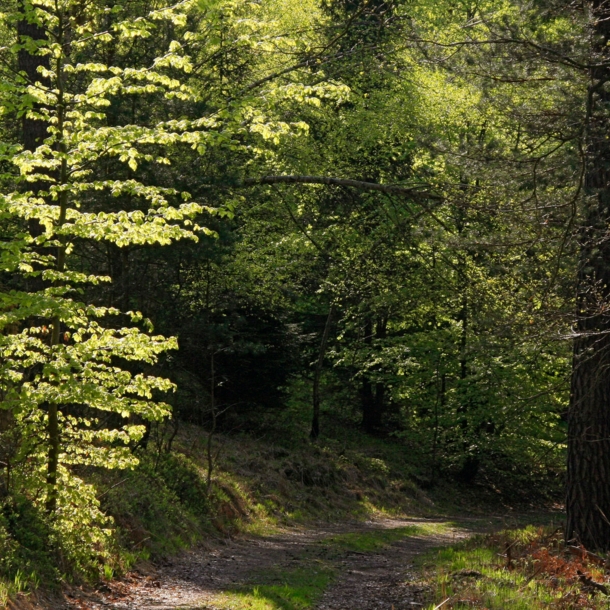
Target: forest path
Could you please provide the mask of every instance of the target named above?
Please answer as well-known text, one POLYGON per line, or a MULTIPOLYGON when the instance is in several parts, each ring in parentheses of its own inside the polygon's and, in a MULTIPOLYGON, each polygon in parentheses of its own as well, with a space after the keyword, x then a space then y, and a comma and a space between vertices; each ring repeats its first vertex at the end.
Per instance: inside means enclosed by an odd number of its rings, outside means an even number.
POLYGON ((440 520, 383 518, 369 521, 286 530, 269 536, 247 536, 220 542, 211 549, 201 547, 187 551, 149 572, 135 571, 122 580, 105 585, 94 595, 85 595, 76 589, 68 607, 81 609, 152 610, 277 610, 374 610, 411 610, 423 606, 423 590, 415 584, 414 557, 438 546, 447 545, 471 535, 473 531, 440 520))

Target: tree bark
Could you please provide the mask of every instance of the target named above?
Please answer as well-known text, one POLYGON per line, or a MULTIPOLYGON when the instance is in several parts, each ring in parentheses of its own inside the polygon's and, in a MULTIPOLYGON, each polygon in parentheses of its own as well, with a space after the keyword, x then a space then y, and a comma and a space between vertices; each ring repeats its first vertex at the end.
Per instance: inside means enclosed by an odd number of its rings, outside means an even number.
MULTIPOLYGON (((375 386, 375 413, 376 411, 375 423, 376 427, 380 427, 382 422, 382 417, 385 411, 386 404, 387 386, 383 381, 378 381, 375 386)), ((376 339, 381 342, 387 337, 387 325, 388 321, 387 317, 377 317, 376 328, 376 339)), ((380 345, 377 349, 381 349, 380 345)))
POLYGON ((462 392, 461 403, 457 410, 461 417, 459 424, 463 434, 462 446, 464 458, 461 468, 457 475, 458 480, 467 484, 473 483, 479 471, 480 461, 475 444, 471 442, 480 435, 481 429, 474 429, 471 420, 473 406, 471 398, 472 389, 468 387, 469 382, 468 357, 469 323, 469 306, 467 294, 467 279, 462 269, 460 276, 458 288, 462 296, 462 306, 458 319, 461 323, 460 348, 460 357, 459 361, 461 386, 462 392), (474 454, 471 447, 475 445, 474 454))
MULTIPOLYGON (((39 81, 46 85, 48 83, 38 71, 41 66, 49 70, 49 55, 32 55, 26 49, 21 49, 18 54, 18 67, 21 72, 25 73, 28 82, 32 84, 39 81)), ((22 129, 22 142, 25 150, 33 151, 40 145, 47 136, 47 122, 38 120, 25 116, 24 115, 22 129)), ((17 33, 20 40, 24 37, 33 39, 46 41, 47 37, 45 31, 37 25, 30 23, 25 19, 21 19, 17 24, 17 33)))
POLYGON ((588 95, 585 149, 585 188, 586 200, 583 221, 578 234, 580 253, 577 289, 576 337, 574 341, 570 404, 568 414, 568 444, 566 506, 567 513, 566 540, 576 539, 589 549, 610 551, 610 311, 610 242, 608 238, 608 224, 610 220, 610 145, 608 141, 610 94, 604 85, 610 81, 607 44, 610 39, 610 8, 604 1, 596 0, 592 5, 592 65, 588 95))
MULTIPOLYGON (((47 462, 47 476, 48 496, 46 504, 46 509, 50 514, 56 510, 58 494, 57 479, 59 465, 60 443, 59 416, 57 403, 50 403, 47 410, 49 442, 47 462)), ((64 96, 61 79, 61 74, 58 74, 58 119, 57 126, 59 138, 58 146, 62 153, 67 154, 64 132, 65 111, 64 96)), ((66 251, 66 244, 65 237, 60 237, 55 260, 55 270, 61 272, 65 271, 66 251)), ((59 228, 65 223, 68 203, 67 191, 63 190, 59 196, 59 217, 56 224, 59 228)), ((60 342, 61 321, 59 316, 55 316, 52 321, 51 347, 57 346, 60 342)), ((68 180, 67 171, 67 163, 65 155, 62 159, 59 175, 59 185, 66 185, 68 180)))

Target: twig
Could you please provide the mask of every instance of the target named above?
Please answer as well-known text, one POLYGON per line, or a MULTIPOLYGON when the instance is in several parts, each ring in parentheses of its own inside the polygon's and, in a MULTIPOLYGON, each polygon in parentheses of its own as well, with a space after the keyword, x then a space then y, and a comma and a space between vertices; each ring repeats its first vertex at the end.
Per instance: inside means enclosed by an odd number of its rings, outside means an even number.
POLYGON ((129 477, 126 478, 113 485, 98 496, 98 499, 102 497, 108 493, 108 492, 122 484, 129 480, 129 477))
POLYGON ((583 548, 571 545, 569 545, 565 548, 572 554, 584 560, 587 560, 592 562, 607 569, 610 567, 610 562, 607 560, 583 548))
POLYGON ((519 590, 519 592, 522 592, 537 575, 543 570, 544 566, 545 565, 541 563, 538 567, 530 577, 522 586, 519 590))
POLYGON ((584 573, 579 570, 577 570, 578 577, 580 582, 585 586, 601 592, 608 596, 608 590, 606 586, 595 581, 591 578, 587 577, 584 573))

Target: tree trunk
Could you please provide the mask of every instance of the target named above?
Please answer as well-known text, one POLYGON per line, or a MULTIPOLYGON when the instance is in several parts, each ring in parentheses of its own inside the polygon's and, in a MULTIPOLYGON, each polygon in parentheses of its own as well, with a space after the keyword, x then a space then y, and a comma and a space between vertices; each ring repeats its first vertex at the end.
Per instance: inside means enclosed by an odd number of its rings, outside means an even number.
POLYGON ((458 289, 462 296, 462 307, 457 319, 462 323, 460 341, 460 358, 461 404, 456 411, 461 414, 460 425, 463 437, 462 444, 464 459, 460 470, 457 475, 458 480, 467 484, 473 483, 479 471, 480 461, 474 440, 478 440, 480 429, 472 429, 471 419, 473 406, 471 396, 472 389, 468 387, 469 382, 468 357, 469 322, 469 306, 467 294, 468 282, 463 270, 465 264, 461 263, 462 268, 458 285, 458 289))
POLYGON ((310 438, 315 439, 319 437, 320 431, 319 421, 321 400, 320 397, 320 382, 324 359, 334 312, 334 305, 331 305, 326 321, 320 345, 318 357, 314 374, 313 389, 313 411, 312 424, 310 434, 310 438))
POLYGON ((372 432, 376 429, 377 425, 375 402, 375 396, 373 392, 373 386, 367 377, 363 377, 360 391, 361 403, 363 412, 362 425, 367 432, 372 432))
POLYGON ((594 22, 592 26, 593 42, 591 63, 599 66, 592 69, 587 104, 585 193, 587 198, 584 218, 579 235, 580 257, 577 288, 576 338, 574 344, 570 404, 568 415, 568 445, 566 507, 567 513, 566 540, 576 539, 590 549, 610 551, 610 313, 607 308, 610 301, 610 242, 608 238, 608 224, 610 220, 610 144, 607 139, 610 123, 607 112, 610 101, 610 93, 603 87, 610 79, 607 45, 610 38, 610 8, 600 0, 591 5, 594 22))
MULTIPOLYGON (((37 80, 48 86, 48 79, 44 78, 37 70, 42 67, 48 70, 50 66, 49 55, 32 55, 25 49, 21 49, 18 54, 18 67, 20 72, 25 73, 28 83, 34 84, 37 80)), ((25 150, 33 151, 42 144, 48 134, 46 121, 37 120, 24 115, 22 125, 22 143, 25 150)), ((47 40, 47 35, 43 29, 34 23, 29 23, 25 18, 17 22, 17 33, 20 40, 26 37, 35 40, 47 40)), ((37 219, 29 220, 29 230, 32 235, 37 236, 43 233, 43 228, 37 219)), ((26 185, 27 190, 37 191, 46 189, 49 183, 37 181, 26 185)), ((22 6, 23 11, 27 10, 22 6)))
MULTIPOLYGON (((57 404, 45 403, 42 407, 47 411, 47 430, 49 438, 47 452, 47 480, 48 494, 46 502, 47 512, 54 512, 57 504, 57 476, 59 463, 60 437, 57 404)), ((22 48, 18 55, 18 69, 25 74, 29 83, 41 82, 46 87, 50 82, 39 73, 39 68, 50 69, 49 55, 34 55, 22 48)), ((41 145, 48 134, 46 121, 38 120, 25 116, 23 120, 22 142, 25 150, 34 151, 41 145)), ((17 24, 17 33, 21 42, 29 38, 36 41, 47 40, 47 34, 43 28, 23 18, 17 24)), ((51 345, 58 345, 60 336, 60 321, 56 316, 52 321, 51 345)), ((55 268, 60 271, 64 270, 65 248, 62 244, 57 248, 55 268)), ((29 232, 35 236, 42 234, 43 228, 37 220, 29 221, 29 232)), ((48 183, 39 180, 26 186, 35 193, 48 188, 48 183)), ((65 221, 66 195, 64 191, 60 196, 60 214, 59 225, 65 221)), ((65 159, 57 176, 61 184, 67 182, 67 171, 65 159)), ((60 145, 63 148, 63 113, 60 114, 58 126, 60 145)), ((39 290, 45 286, 40 279, 35 279, 30 289, 39 290)), ((24 3, 22 9, 26 14, 32 11, 24 3)), ((47 248, 40 248, 42 253, 48 254, 47 248)))
MULTIPOLYGON (((361 397, 363 413, 362 425, 367 432, 373 432, 377 430, 381 427, 385 403, 386 387, 384 383, 379 381, 373 384, 369 378, 364 375, 361 390, 361 397)), ((365 319, 365 343, 372 348, 373 338, 373 332, 375 333, 375 339, 382 340, 386 337, 387 325, 387 318, 383 317, 379 317, 376 321, 374 332, 373 329, 373 318, 370 316, 365 319)))

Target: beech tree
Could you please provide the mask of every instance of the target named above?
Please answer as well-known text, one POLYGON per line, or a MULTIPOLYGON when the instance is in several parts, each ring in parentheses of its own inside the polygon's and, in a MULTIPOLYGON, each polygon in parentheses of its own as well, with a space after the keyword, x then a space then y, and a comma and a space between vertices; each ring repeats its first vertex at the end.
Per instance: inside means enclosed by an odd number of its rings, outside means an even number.
MULTIPOLYGON (((205 63, 205 53, 217 56, 222 40, 208 38, 207 28, 227 28, 217 9, 233 17, 240 52, 255 47, 259 42, 245 34, 251 27, 263 38, 268 23, 238 19, 242 7, 237 3, 200 7, 193 2, 139 4, 92 2, 85 6, 75 0, 14 3, 1 17, 6 40, 1 96, 3 133, 1 155, 3 192, 0 199, 5 237, 1 246, 2 266, 8 289, 1 293, 2 410, 11 415, 23 441, 18 454, 3 464, 8 488, 28 487, 51 514, 64 515, 61 508, 76 495, 95 505, 92 493, 73 473, 72 467, 82 465, 126 468, 138 462, 130 448, 144 434, 143 420, 158 420, 169 415, 168 405, 157 399, 175 385, 153 373, 160 353, 178 348, 176 339, 152 334, 152 323, 137 311, 123 311, 104 303, 102 286, 112 280, 88 262, 87 252, 98 242, 127 253, 131 247, 150 248, 216 234, 204 225, 218 210, 195 200, 182 185, 204 182, 192 170, 187 180, 171 171, 178 159, 178 174, 186 162, 201 168, 200 157, 214 148, 237 157, 254 148, 254 157, 262 154, 261 144, 304 133, 303 121, 284 121, 282 104, 320 103, 320 98, 345 96, 346 88, 333 83, 302 84, 296 81, 282 88, 266 76, 236 90, 244 92, 239 104, 227 99, 228 65, 213 89, 218 98, 206 107, 210 90, 191 74, 205 63), (264 86, 266 96, 257 104, 251 91, 264 86), (8 125, 24 124, 22 135, 8 125), (103 425, 108 413, 117 426, 103 425), (201 62, 196 67, 193 51, 201 62)), ((307 64, 278 71, 283 75, 307 64)), ((222 214, 230 215, 230 200, 222 214)))
POLYGON ((185 192, 134 178, 138 164, 167 165, 175 148, 203 146, 213 121, 184 119, 178 107, 195 96, 181 76, 189 73, 192 63, 182 47, 188 38, 187 20, 188 2, 172 6, 160 2, 144 14, 131 14, 126 4, 58 2, 17 3, 3 17, 3 24, 14 27, 11 41, 2 51, 5 65, 0 97, 3 123, 23 121, 24 133, 20 143, 15 132, 6 131, 1 147, 3 189, 0 200, 3 235, 0 257, 6 287, 0 295, 1 409, 10 414, 22 440, 18 450, 4 465, 8 490, 27 490, 53 515, 58 533, 72 557, 87 557, 85 540, 102 542, 107 535, 104 517, 96 511, 95 491, 72 472, 80 464, 122 469, 137 463, 128 445, 141 438, 145 428, 133 419, 156 420, 168 416, 168 406, 157 398, 174 388, 169 380, 144 372, 134 372, 131 362, 153 365, 161 353, 178 347, 175 339, 152 334, 152 324, 136 311, 123 311, 84 299, 86 287, 110 281, 108 277, 84 268, 74 254, 75 245, 85 242, 109 242, 121 248, 136 244, 166 244, 185 238, 195 240, 208 230, 190 220, 204 209, 185 192), (162 122, 111 124, 106 114, 116 95, 155 96, 174 101, 179 116, 162 122), (151 64, 124 67, 102 60, 134 41, 151 35, 164 24, 171 24, 177 33, 151 64), (103 169, 110 160, 127 167, 132 177, 110 176, 103 169), (93 193, 109 194, 115 205, 101 208, 93 193), (101 423, 109 412, 120 423, 112 428, 101 423))

